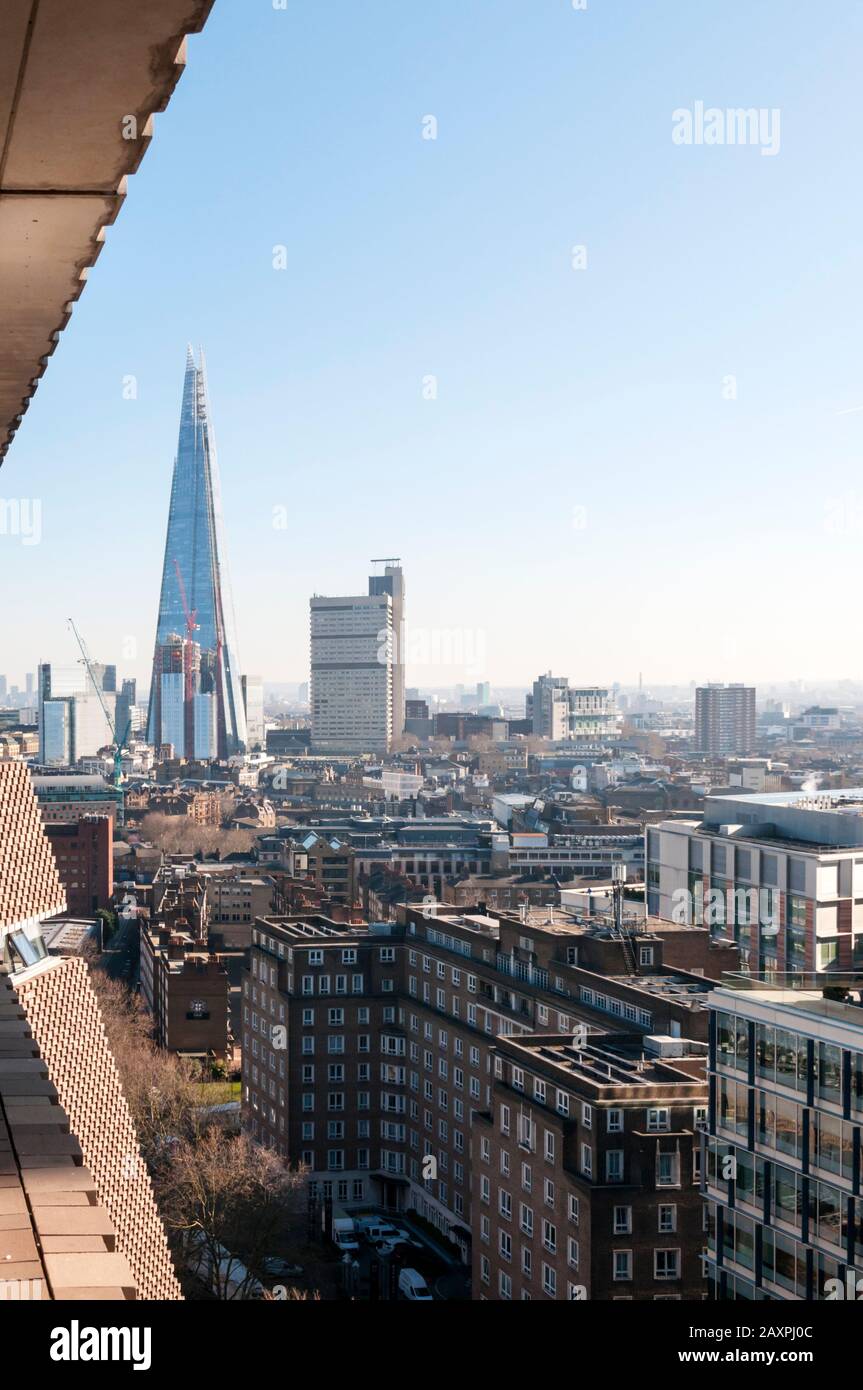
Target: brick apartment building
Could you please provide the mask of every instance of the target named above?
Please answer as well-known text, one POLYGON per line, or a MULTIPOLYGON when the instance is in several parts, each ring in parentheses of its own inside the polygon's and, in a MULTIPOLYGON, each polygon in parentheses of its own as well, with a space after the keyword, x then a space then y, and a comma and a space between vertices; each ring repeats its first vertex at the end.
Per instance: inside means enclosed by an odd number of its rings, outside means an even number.
POLYGON ((146 809, 149 813, 180 816, 190 818, 197 826, 218 827, 222 824, 222 793, 217 791, 182 791, 173 789, 153 794, 149 794, 146 809))
MULTIPOLYGON (((459 914, 438 906, 401 909, 399 922, 356 927, 308 915, 259 919, 253 931, 249 970, 243 983, 243 1111, 249 1132, 291 1160, 308 1165, 314 1185, 340 1202, 374 1201, 399 1209, 413 1208, 459 1247, 465 1260, 478 1245, 480 1213, 472 1197, 477 1175, 476 1133, 495 1105, 495 1051, 510 1042, 531 1047, 535 1035, 568 1036, 578 1027, 629 1037, 630 1057, 621 1056, 620 1072, 635 1075, 639 1065, 636 1040, 659 1035, 673 1051, 686 1050, 700 1058, 698 1074, 677 1079, 689 1109, 705 1102, 706 1002, 718 955, 733 968, 737 952, 711 942, 706 931, 689 928, 639 932, 635 947, 606 925, 556 914, 459 914), (423 1163, 433 1157, 434 1176, 423 1179, 423 1163), (673 963, 686 956, 688 969, 673 963)), ((649 1167, 643 1154, 626 1169, 647 1185, 649 1167)), ((691 1174, 692 1113, 683 1166, 691 1174)), ((663 1097, 660 1059, 648 1069, 663 1097)), ((639 1097, 653 1093, 636 1079, 631 1083, 639 1097)), ((688 1259, 681 1266, 683 1283, 693 1277, 688 1259)), ((639 1297, 649 1286, 639 1264, 639 1297)), ((682 1115, 674 1115, 675 1135, 682 1134, 682 1115)), ((565 1279, 554 1296, 567 1297, 565 1279)))
POLYGON ((575 1044, 571 1034, 499 1039, 493 1053, 492 1103, 489 1112, 478 1117, 472 1137, 473 1285, 479 1299, 699 1299, 707 1295, 702 1263, 704 1208, 700 1193, 700 1131, 707 1117, 706 1055, 685 1041, 610 1032, 593 1034, 575 1044))
POLYGON ((226 1061, 231 1054, 231 1041, 228 973, 219 956, 209 954, 189 932, 183 930, 182 918, 168 928, 142 926, 140 932, 140 974, 142 998, 153 1020, 155 1038, 163 1048, 190 1057, 226 1061))
POLYGON ((110 909, 113 891, 112 822, 107 816, 86 815, 75 821, 67 822, 46 822, 45 829, 53 851, 70 914, 85 917, 93 915, 97 909, 110 909))

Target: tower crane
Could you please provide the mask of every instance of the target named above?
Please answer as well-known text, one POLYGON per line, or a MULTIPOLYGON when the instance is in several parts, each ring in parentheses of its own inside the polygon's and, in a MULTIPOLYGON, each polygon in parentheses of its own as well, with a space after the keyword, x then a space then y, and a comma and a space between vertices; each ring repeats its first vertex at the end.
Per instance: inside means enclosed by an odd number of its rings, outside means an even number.
POLYGON ((95 679, 92 662, 83 639, 71 617, 68 621, 77 641, 90 682, 95 690, 112 737, 111 747, 114 765, 113 783, 117 798, 117 823, 121 828, 124 823, 124 805, 122 779, 122 750, 126 742, 132 722, 127 720, 126 728, 118 735, 115 718, 110 715, 100 686, 95 679))

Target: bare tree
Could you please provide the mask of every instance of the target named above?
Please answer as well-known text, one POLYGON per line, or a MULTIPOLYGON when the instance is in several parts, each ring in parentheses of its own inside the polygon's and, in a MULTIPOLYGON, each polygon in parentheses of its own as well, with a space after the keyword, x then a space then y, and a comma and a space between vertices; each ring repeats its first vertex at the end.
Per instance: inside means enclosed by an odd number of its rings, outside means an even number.
POLYGON ((176 1234, 187 1268, 201 1270, 210 1289, 221 1300, 249 1298, 256 1286, 256 1273, 289 1222, 298 1216, 304 1175, 288 1169, 273 1151, 253 1142, 247 1135, 229 1136, 217 1128, 209 1129, 194 1142, 182 1140, 174 1146, 169 1163, 160 1177, 161 1209, 168 1230, 176 1234))

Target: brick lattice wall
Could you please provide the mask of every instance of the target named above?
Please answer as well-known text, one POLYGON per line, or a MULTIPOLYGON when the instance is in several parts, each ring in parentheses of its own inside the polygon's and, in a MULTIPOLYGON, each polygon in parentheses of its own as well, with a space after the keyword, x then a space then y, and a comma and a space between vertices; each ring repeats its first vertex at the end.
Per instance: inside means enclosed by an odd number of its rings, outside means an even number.
POLYGON ((16 990, 41 1055, 80 1144, 85 1163, 94 1176, 99 1198, 117 1230, 117 1249, 125 1255, 134 1274, 139 1298, 161 1300, 182 1298, 148 1174, 140 1154, 136 1132, 109 1046, 85 963, 77 957, 48 962, 42 970, 16 981, 16 990))

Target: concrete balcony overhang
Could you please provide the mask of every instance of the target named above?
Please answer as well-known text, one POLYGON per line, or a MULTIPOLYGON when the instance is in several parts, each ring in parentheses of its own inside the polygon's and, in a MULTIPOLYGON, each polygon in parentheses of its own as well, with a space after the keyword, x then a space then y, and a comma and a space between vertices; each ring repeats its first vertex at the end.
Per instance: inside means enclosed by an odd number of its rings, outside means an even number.
POLYGON ((117 217, 126 189, 126 178, 138 168, 153 132, 153 114, 165 109, 185 64, 185 35, 202 29, 214 0, 4 0, 0 8, 0 464, 101 248, 107 227, 117 217))

